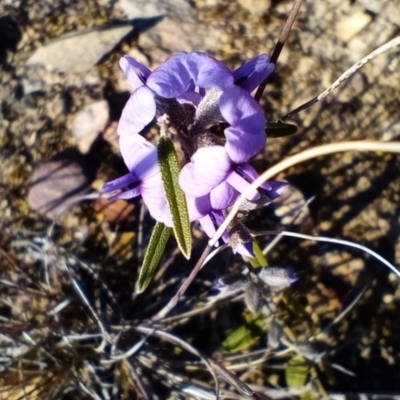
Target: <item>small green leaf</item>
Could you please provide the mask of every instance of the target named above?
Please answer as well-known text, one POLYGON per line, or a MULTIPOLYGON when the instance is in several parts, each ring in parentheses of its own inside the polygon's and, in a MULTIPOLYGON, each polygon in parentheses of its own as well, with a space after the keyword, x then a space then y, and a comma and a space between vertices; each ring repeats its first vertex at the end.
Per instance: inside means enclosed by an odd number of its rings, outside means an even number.
POLYGON ((320 400, 324 398, 325 397, 317 393, 310 391, 312 390, 308 390, 305 392, 300 394, 299 400, 320 400))
POLYGON ((139 274, 138 281, 137 279, 135 290, 138 293, 142 293, 148 286, 150 284, 162 256, 171 232, 170 229, 163 224, 158 221, 153 229, 153 230, 139 274))
POLYGON ((303 356, 299 355, 294 355, 288 362, 285 372, 286 382, 289 388, 296 388, 303 387, 306 383, 310 368, 309 364, 303 356))
POLYGON ((245 324, 241 326, 229 334, 222 344, 223 350, 227 352, 235 352, 245 350, 255 343, 262 335, 265 328, 265 319, 261 315, 251 321, 247 320, 245 324))
POLYGON ((296 125, 282 122, 273 122, 271 123, 267 123, 266 129, 266 133, 269 138, 275 138, 288 136, 296 133, 298 129, 296 125))
POLYGON ((243 257, 245 261, 250 263, 253 268, 259 268, 268 266, 268 263, 257 242, 253 242, 253 252, 255 257, 252 258, 248 257, 243 257))
POLYGON ((191 231, 185 194, 180 187, 178 181, 180 168, 175 149, 171 140, 165 136, 160 138, 158 145, 158 158, 163 184, 172 218, 173 226, 173 230, 179 247, 183 255, 188 259, 190 258, 192 243, 191 231))

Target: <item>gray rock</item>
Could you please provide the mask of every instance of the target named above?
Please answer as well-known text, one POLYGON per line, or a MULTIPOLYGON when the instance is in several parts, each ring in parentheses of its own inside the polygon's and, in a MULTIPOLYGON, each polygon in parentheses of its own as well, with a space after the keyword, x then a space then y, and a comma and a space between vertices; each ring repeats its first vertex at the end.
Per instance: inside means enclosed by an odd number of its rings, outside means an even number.
POLYGON ((87 168, 89 163, 85 163, 85 158, 76 151, 69 150, 59 154, 51 159, 40 164, 36 167, 33 173, 27 198, 29 205, 39 213, 51 218, 56 218, 78 200, 84 194, 88 192, 92 178, 92 175, 87 168))
POLYGON ((271 1, 269 0, 238 0, 238 2, 241 6, 252 14, 256 16, 259 16, 265 14, 263 13, 267 13, 271 6, 271 1))
POLYGON ((95 28, 77 33, 64 35, 42 47, 38 48, 28 60, 27 65, 32 66, 41 65, 50 70, 65 73, 85 73, 96 64, 99 60, 113 49, 132 29, 131 24, 125 24, 103 28, 95 28))
POLYGON ((23 91, 24 95, 28 95, 34 93, 41 92, 45 91, 45 82, 41 79, 37 79, 34 78, 30 79, 23 79, 22 82, 23 91))
POLYGON ((71 129, 72 133, 76 140, 79 149, 82 154, 86 154, 89 150, 92 144, 96 139, 105 129, 109 121, 109 106, 107 101, 103 100, 91 104, 87 106, 82 110, 76 114, 73 120, 71 129))
POLYGON ((143 51, 152 62, 150 63, 156 66, 163 62, 171 55, 180 51, 202 51, 216 49, 218 45, 220 34, 211 27, 206 25, 198 20, 196 10, 190 6, 189 2, 184 0, 166 0, 161 2, 158 0, 138 0, 134 1, 126 0, 118 0, 115 5, 115 8, 120 10, 126 18, 144 20, 137 23, 140 32, 139 43, 143 51), (146 20, 154 22, 150 30, 146 24, 146 20))

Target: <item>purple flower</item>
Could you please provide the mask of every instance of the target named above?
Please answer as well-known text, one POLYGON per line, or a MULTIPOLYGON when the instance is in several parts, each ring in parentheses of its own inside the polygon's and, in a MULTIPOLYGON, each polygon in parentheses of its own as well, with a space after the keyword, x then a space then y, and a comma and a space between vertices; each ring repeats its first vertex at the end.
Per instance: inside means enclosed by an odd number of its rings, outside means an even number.
POLYGON ((169 99, 174 98, 185 100, 190 99, 195 102, 200 101, 201 95, 194 90, 196 85, 204 89, 215 87, 222 90, 226 87, 234 85, 234 77, 230 70, 221 62, 203 53, 180 53, 170 58, 158 68, 152 72, 132 58, 126 56, 121 59, 120 65, 134 89, 132 94, 122 113, 118 129, 119 135, 130 135, 141 132, 153 119, 156 114, 156 101, 154 97, 158 96, 169 99))
MULTIPOLYGON (((201 147, 192 155, 191 161, 184 166, 181 172, 179 182, 186 195, 195 197, 209 193, 221 183, 226 182, 241 193, 246 189, 257 174, 246 162, 261 150, 266 145, 266 137, 265 130, 266 122, 264 114, 257 102, 252 98, 249 92, 255 89, 273 69, 266 55, 257 57, 245 64, 233 73, 235 82, 240 83, 241 86, 233 85, 222 92, 218 99, 218 108, 223 121, 229 125, 224 129, 225 143, 210 145, 201 147)), ((196 131, 206 131, 209 120, 202 124, 199 117, 193 125, 197 124, 196 131)), ((250 201, 259 199, 259 193, 255 190, 247 197, 250 201)), ((264 189, 271 190, 270 185, 264 184, 264 189)), ((207 109, 212 109, 209 103, 207 109)), ((201 102, 197 109, 201 108, 201 102)), ((206 95, 203 100, 207 99, 206 95)))
MULTIPOLYGON (((223 63, 204 53, 181 53, 172 57, 153 72, 130 57, 122 57, 120 65, 132 86, 133 91, 122 113, 118 126, 121 154, 129 170, 128 174, 104 185, 103 192, 118 190, 122 192, 109 198, 129 198, 141 195, 151 215, 157 220, 171 227, 171 216, 166 199, 158 164, 156 147, 140 134, 155 119, 163 134, 176 137, 183 151, 183 168, 180 174, 179 182, 187 197, 190 220, 199 220, 210 237, 224 218, 224 212, 258 175, 254 169, 248 164, 248 160, 262 150, 266 143, 265 127, 266 123, 263 111, 250 94, 274 69, 267 55, 257 56, 232 73, 223 63)), ((271 199, 279 195, 284 185, 272 182, 264 184, 259 190, 253 190, 247 198, 251 202, 261 201, 263 190, 271 199)), ((245 255, 252 253, 251 242, 240 242, 235 249, 245 255)), ((226 241, 232 241, 227 231, 222 238, 226 241)))
POLYGON ((122 177, 107 183, 103 186, 102 190, 105 194, 120 189, 124 191, 109 198, 109 200, 114 200, 118 198, 127 199, 141 195, 152 217, 168 226, 172 226, 172 220, 166 199, 158 164, 156 147, 140 135, 133 135, 129 136, 122 136, 120 139, 120 147, 123 158, 130 172, 122 177))

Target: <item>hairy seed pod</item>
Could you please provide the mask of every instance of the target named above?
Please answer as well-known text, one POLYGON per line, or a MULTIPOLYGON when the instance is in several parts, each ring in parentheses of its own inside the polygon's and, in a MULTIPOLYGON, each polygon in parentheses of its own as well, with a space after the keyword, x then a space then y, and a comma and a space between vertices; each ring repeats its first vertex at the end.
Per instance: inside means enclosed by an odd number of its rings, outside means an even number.
POLYGON ((262 269, 258 275, 261 280, 270 287, 272 291, 278 291, 290 286, 293 282, 297 280, 297 276, 294 272, 292 268, 272 267, 269 267, 262 269))
POLYGON ((231 291, 241 289, 245 290, 246 286, 249 284, 250 280, 250 276, 235 272, 235 273, 228 274, 219 279, 216 285, 215 284, 215 288, 221 291, 231 291))

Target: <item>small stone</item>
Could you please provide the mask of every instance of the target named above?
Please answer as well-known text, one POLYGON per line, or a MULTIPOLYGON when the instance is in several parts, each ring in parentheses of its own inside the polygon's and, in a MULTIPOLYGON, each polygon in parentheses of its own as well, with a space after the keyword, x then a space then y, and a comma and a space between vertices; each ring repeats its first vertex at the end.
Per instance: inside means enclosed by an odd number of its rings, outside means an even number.
POLYGON ((77 114, 75 116, 72 123, 72 133, 77 142, 78 147, 81 153, 85 154, 89 151, 91 146, 96 139, 105 129, 109 121, 109 106, 107 101, 103 100, 91 104, 87 106, 77 114))
POLYGON ((121 12, 126 18, 133 19, 137 19, 135 27, 140 34, 139 39, 140 46, 143 51, 151 61, 151 67, 156 66, 164 62, 166 58, 177 52, 184 51, 188 52, 208 48, 209 51, 213 48, 218 48, 219 40, 219 34, 215 31, 211 25, 205 25, 198 20, 198 16, 193 8, 188 1, 182 0, 165 0, 161 2, 157 0, 117 0, 114 7, 121 12), (195 36, 192 32, 196 32, 195 36))
POLYGON ((134 205, 125 201, 127 200, 120 199, 111 202, 106 199, 101 197, 96 200, 94 204, 95 210, 102 213, 107 220, 113 223, 117 224, 122 222, 127 219, 134 209, 134 205))
POLYGON ((337 29, 336 33, 338 37, 345 42, 349 41, 361 32, 372 20, 372 16, 362 11, 359 11, 341 19, 337 24, 336 29, 337 29))
POLYGON ((30 206, 39 213, 51 218, 56 218, 63 212, 76 202, 79 198, 90 190, 90 184, 92 180, 93 172, 86 168, 89 164, 84 157, 75 150, 70 150, 59 154, 49 160, 38 165, 34 170, 30 183, 30 188, 28 193, 27 200, 30 206))
POLYGON ((271 1, 269 0, 238 0, 238 2, 241 6, 252 14, 256 16, 259 16, 265 14, 263 13, 267 13, 271 6, 271 1))
POLYGON ((45 84, 44 80, 32 78, 33 79, 23 79, 22 82, 23 94, 26 95, 33 94, 31 93, 44 92, 45 90, 45 84))
POLYGON ((50 70, 65 73, 85 73, 91 69, 100 59, 108 53, 127 35, 132 31, 132 26, 128 24, 112 26, 107 28, 97 27, 87 31, 75 33, 74 35, 64 35, 42 47, 38 48, 28 60, 26 65, 33 66, 40 65, 50 70))

